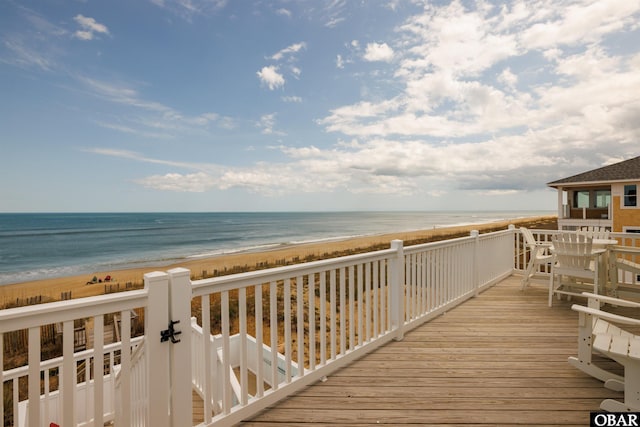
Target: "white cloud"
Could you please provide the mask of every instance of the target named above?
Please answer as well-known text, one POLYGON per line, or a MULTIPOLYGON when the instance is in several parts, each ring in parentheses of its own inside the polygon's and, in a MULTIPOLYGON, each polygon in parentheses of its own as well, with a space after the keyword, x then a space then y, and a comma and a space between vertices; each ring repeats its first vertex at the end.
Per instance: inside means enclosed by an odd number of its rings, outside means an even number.
POLYGON ((189 22, 191 22, 192 18, 197 15, 205 15, 214 14, 225 8, 229 0, 151 0, 151 3, 176 15, 189 22))
POLYGON ((274 90, 280 87, 284 86, 285 82, 283 75, 278 72, 278 67, 274 66, 266 66, 256 73, 261 82, 266 85, 270 90, 274 90))
POLYGON ((302 103, 302 98, 298 96, 286 96, 282 97, 282 99, 284 102, 291 103, 302 103))
POLYGON ((385 43, 380 44, 376 43, 368 43, 364 55, 364 59, 371 62, 375 61, 390 62, 393 60, 394 53, 392 48, 385 43))
POLYGON ((83 76, 76 76, 77 80, 87 89, 90 94, 106 101, 120 104, 128 109, 119 116, 107 119, 103 118, 93 121, 102 127, 130 134, 134 134, 150 138, 172 138, 179 134, 191 134, 199 130, 204 131, 212 127, 224 129, 232 129, 236 127, 236 120, 227 116, 222 116, 214 112, 208 112, 193 116, 184 114, 168 106, 158 102, 146 100, 135 87, 124 83, 103 81, 83 76), (129 114, 132 110, 136 114, 129 114))
POLYGON ((202 172, 184 175, 177 173, 170 173, 163 175, 156 175, 137 180, 136 182, 148 188, 164 191, 187 192, 203 192, 215 187, 216 183, 214 179, 209 175, 202 172))
POLYGON ((275 129, 276 121, 276 113, 272 113, 270 114, 266 114, 260 117, 260 120, 255 125, 260 128, 262 134, 267 135, 275 135, 282 136, 286 134, 275 129))
MULTIPOLYGON (((164 164, 173 171, 164 175, 155 175, 140 181, 149 187, 176 191, 200 191, 237 188, 268 195, 331 191, 379 194, 409 194, 435 198, 462 190, 494 198, 543 187, 545 182, 625 157, 638 150, 640 114, 640 73, 640 54, 620 53, 625 50, 607 43, 607 36, 622 29, 638 31, 639 2, 598 2, 585 4, 571 0, 557 2, 549 0, 517 1, 494 7, 485 2, 471 3, 455 0, 441 7, 429 2, 423 13, 410 17, 397 27, 397 38, 381 44, 373 43, 363 46, 355 39, 345 47, 351 56, 373 61, 388 61, 393 69, 393 84, 389 86, 388 75, 362 84, 387 88, 352 103, 339 104, 316 122, 327 132, 336 134, 337 144, 326 147, 318 143, 276 147, 282 157, 277 163, 262 161, 247 165, 221 168, 214 165, 173 164, 140 156, 135 160, 164 164)), ((287 73, 297 70, 290 62, 307 46, 296 42, 268 59, 284 62, 264 67, 257 74, 262 84, 272 90, 283 87, 287 73)), ((179 113, 155 103, 145 102, 137 92, 120 87, 100 89, 114 99, 156 111, 177 121, 179 113)), ((284 135, 276 126, 283 117, 274 113, 262 115, 256 125, 265 136, 284 135)), ((222 119, 213 113, 190 117, 195 123, 217 123, 222 119)), ((338 54, 335 67, 342 68, 349 58, 338 54)), ((302 102, 297 96, 282 96, 284 102, 302 102)))
POLYGON ((74 33, 74 37, 83 40, 93 40, 95 32, 96 33, 109 35, 109 31, 107 27, 103 24, 98 23, 94 18, 84 16, 79 14, 74 17, 74 21, 78 23, 82 29, 78 30, 74 33))
POLYGON ((13 54, 9 57, 0 57, 0 63, 5 63, 24 68, 36 67, 44 71, 49 71, 53 69, 55 65, 54 61, 47 52, 33 48, 20 38, 7 38, 3 41, 3 45, 13 54))
POLYGON ((297 53, 306 48, 306 43, 300 42, 301 43, 296 43, 285 48, 276 53, 277 54, 272 55, 271 59, 278 61, 282 60, 285 56, 292 56, 297 53))
POLYGON ((640 78, 634 70, 640 56, 614 55, 610 49, 600 46, 605 35, 624 27, 638 30, 631 17, 640 14, 640 4, 614 1, 605 8, 595 4, 540 2, 535 3, 517 2, 497 9, 482 3, 468 10, 459 0, 442 7, 428 6, 425 13, 409 18, 399 28, 402 48, 392 54, 397 60, 396 81, 404 84, 403 90, 385 99, 365 100, 333 109, 327 117, 318 121, 328 131, 359 138, 359 147, 335 156, 354 158, 354 169, 399 176, 404 174, 436 182, 443 176, 462 187, 496 195, 541 185, 557 177, 558 170, 580 167, 566 160, 586 155, 594 162, 629 153, 628 145, 640 135, 631 122, 640 123, 640 103, 635 95, 640 92, 640 78), (552 33, 533 37, 542 24, 552 33), (590 25, 595 29, 595 34, 584 36, 590 25))
POLYGON ((518 79, 517 75, 516 75, 512 72, 510 68, 507 68, 502 71, 498 77, 498 81, 502 83, 509 88, 514 89, 517 83, 518 79))
POLYGON ((286 16, 287 18, 291 18, 292 17, 292 13, 290 10, 283 8, 281 8, 275 11, 277 15, 286 16))
POLYGON ((578 3, 560 4, 550 12, 551 17, 547 16, 542 20, 533 24, 523 32, 521 38, 523 45, 529 48, 544 48, 563 44, 570 45, 591 43, 599 41, 605 35, 638 21, 634 16, 638 10, 638 2, 623 0, 610 0, 606 1, 590 2, 590 4, 578 3))

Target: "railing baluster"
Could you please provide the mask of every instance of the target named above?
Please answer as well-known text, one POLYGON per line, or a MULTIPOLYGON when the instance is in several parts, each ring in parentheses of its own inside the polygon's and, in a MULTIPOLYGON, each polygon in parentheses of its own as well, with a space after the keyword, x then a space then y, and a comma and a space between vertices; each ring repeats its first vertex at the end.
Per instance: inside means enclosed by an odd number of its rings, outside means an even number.
POLYGON ((123 407, 124 421, 124 425, 130 425, 132 412, 131 397, 131 370, 132 366, 131 361, 131 314, 129 310, 124 310, 120 312, 121 358, 121 376, 123 407))
POLYGON ((19 412, 19 378, 14 378, 12 382, 13 414, 13 420, 14 418, 13 426, 20 425, 19 412))
POLYGON ((215 406, 213 404, 218 401, 217 391, 215 387, 212 387, 215 370, 211 369, 218 364, 213 357, 211 337, 210 295, 205 295, 201 297, 201 318, 203 334, 203 346, 202 350, 203 354, 203 370, 204 374, 203 393, 204 419, 205 423, 210 423, 215 406))
POLYGON ((419 269, 418 254, 412 254, 412 274, 413 276, 411 280, 411 316, 412 320, 418 318, 418 301, 419 285, 418 281, 419 275, 419 269))
POLYGON ((346 352, 346 323, 347 319, 346 298, 346 276, 346 270, 344 267, 339 270, 340 275, 339 286, 339 308, 340 330, 340 354, 344 355, 346 352))
POLYGON ((381 320, 382 329, 383 333, 387 333, 390 329, 389 323, 390 315, 389 317, 390 309, 387 305, 389 298, 388 291, 389 293, 389 285, 388 287, 389 280, 388 273, 389 275, 388 262, 381 262, 381 320))
POLYGON ((277 283, 273 280, 270 284, 270 345, 271 349, 270 353, 271 367, 271 378, 272 382, 271 386, 273 390, 277 390, 279 387, 278 372, 278 360, 277 356, 278 344, 278 324, 277 319, 278 315, 277 292, 277 283))
POLYGON ((291 345, 292 341, 291 326, 291 280, 287 278, 284 281, 284 326, 285 336, 284 341, 286 368, 285 366, 286 381, 287 383, 291 381, 292 375, 291 371, 292 365, 292 350, 291 345))
POLYGON ((264 349, 263 322, 262 323, 263 315, 263 307, 262 284, 257 284, 254 289, 255 295, 255 318, 260 320, 255 322, 256 337, 256 381, 257 385, 256 392, 256 397, 262 397, 264 394, 264 352, 263 354, 264 349))
POLYGON ((63 323, 63 374, 62 378, 63 388, 63 424, 75 425, 75 413, 77 394, 77 363, 74 359, 74 321, 68 321, 63 323))
POLYGON ((379 263, 375 260, 372 264, 373 273, 372 284, 373 296, 372 301, 373 311, 373 315, 372 336, 376 338, 379 334, 378 324, 379 320, 379 308, 378 303, 379 283, 378 279, 379 275, 378 267, 379 263))
POLYGON ((390 310, 389 304, 390 300, 389 291, 389 265, 387 260, 381 262, 381 269, 380 273, 381 281, 381 331, 384 335, 390 330, 389 326, 390 310))
POLYGON ((229 413, 231 409, 233 392, 230 379, 230 371, 231 367, 230 362, 230 346, 229 315, 229 292, 224 290, 221 294, 221 329, 223 343, 222 344, 222 373, 223 379, 222 402, 222 411, 225 415, 229 413))
POLYGON ((29 328, 28 337, 29 344, 28 349, 29 371, 28 378, 28 392, 29 402, 30 402, 28 415, 30 424, 36 426, 40 426, 40 351, 40 327, 29 328))
POLYGON ((349 349, 353 350, 355 346, 355 319, 354 315, 355 295, 354 297, 355 287, 354 266, 350 265, 348 269, 348 279, 349 309, 349 349))
POLYGON ((363 325, 363 307, 364 303, 363 282, 363 264, 358 264, 357 267, 357 306, 358 340, 358 345, 362 345, 364 340, 363 336, 364 332, 363 325))
POLYGON ((49 391, 50 383, 49 377, 50 373, 50 369, 44 369, 44 380, 43 389, 44 393, 43 398, 43 413, 46 420, 50 416, 51 412, 49 397, 50 399, 50 389, 49 391))
POLYGON ((319 300, 320 308, 320 361, 321 365, 325 365, 326 363, 327 344, 326 337, 326 271, 322 271, 320 274, 320 296, 319 300))
POLYGON ((305 315, 304 310, 304 280, 303 276, 298 276, 296 279, 296 293, 297 321, 297 334, 298 376, 300 377, 304 376, 305 366, 305 353, 304 346, 305 338, 304 319, 305 315))
POLYGON ((424 251, 421 254, 420 260, 422 268, 421 269, 421 304, 420 306, 421 314, 425 315, 428 310, 427 302, 428 296, 427 277, 428 279, 427 266, 427 255, 424 251))
POLYGON ((431 312, 434 308, 434 288, 433 284, 434 282, 433 255, 433 250, 425 253, 426 261, 426 287, 427 291, 426 308, 426 312, 431 312))
POLYGON ((238 302, 239 308, 239 326, 240 348, 240 379, 241 391, 240 404, 244 406, 248 403, 248 375, 247 352, 247 330, 246 295, 246 288, 243 287, 238 290, 239 294, 239 298, 238 302))
POLYGON ((366 327, 365 338, 366 342, 370 342, 372 335, 372 330, 371 328, 372 324, 371 319, 372 313, 371 276, 371 263, 369 262, 365 264, 365 292, 364 294, 366 302, 365 305, 365 329, 366 327))
POLYGON ((104 349, 104 315, 96 315, 93 320, 93 349, 94 347, 93 364, 94 388, 93 392, 94 400, 94 412, 93 416, 95 425, 99 426, 104 424, 104 349))
POLYGON ((311 371, 315 370, 316 360, 316 323, 315 300, 316 299, 315 292, 315 282, 316 274, 314 273, 308 275, 308 286, 309 326, 309 368, 311 371))
POLYGON ((331 268, 330 273, 330 348, 331 359, 334 360, 336 357, 336 341, 337 337, 336 328, 336 270, 331 268))

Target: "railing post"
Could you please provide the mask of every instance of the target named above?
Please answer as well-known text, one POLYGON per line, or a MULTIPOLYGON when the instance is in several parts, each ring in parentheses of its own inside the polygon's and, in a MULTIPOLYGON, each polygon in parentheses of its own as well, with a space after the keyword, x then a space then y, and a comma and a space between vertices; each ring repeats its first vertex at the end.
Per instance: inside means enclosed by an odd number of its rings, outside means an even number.
POLYGON ((519 231, 514 224, 509 224, 508 229, 511 233, 513 237, 513 242, 511 255, 512 263, 512 275, 519 266, 517 263, 518 256, 517 255, 516 247, 519 247, 519 231))
POLYGON ((390 305, 391 309, 390 311, 392 328, 395 332, 395 340, 398 341, 402 340, 404 336, 404 294, 405 290, 404 265, 404 261, 403 240, 393 240, 390 247, 396 251, 395 259, 391 260, 390 277, 390 291, 391 297, 390 305))
MULTIPOLYGON (((148 402, 147 415, 148 425, 152 426, 169 427, 170 423, 169 413, 170 379, 170 348, 168 343, 161 341, 161 332, 166 329, 169 321, 169 276, 162 272, 152 272, 144 275, 145 288, 148 293, 148 303, 145 318, 145 354, 147 370, 147 378, 148 402)), ((128 413, 123 415, 129 417, 128 413)), ((129 425, 128 421, 125 425, 129 425)))
POLYGON ((474 297, 477 297, 479 294, 479 286, 480 282, 479 273, 479 230, 471 230, 470 236, 474 238, 473 253, 473 275, 474 297))
POLYGON ((170 342, 171 354, 171 418, 173 427, 192 426, 192 386, 191 377, 192 373, 191 344, 191 308, 192 290, 190 278, 190 270, 183 268, 176 268, 169 271, 170 320, 176 322, 174 328, 182 332, 174 337, 180 342, 170 342))

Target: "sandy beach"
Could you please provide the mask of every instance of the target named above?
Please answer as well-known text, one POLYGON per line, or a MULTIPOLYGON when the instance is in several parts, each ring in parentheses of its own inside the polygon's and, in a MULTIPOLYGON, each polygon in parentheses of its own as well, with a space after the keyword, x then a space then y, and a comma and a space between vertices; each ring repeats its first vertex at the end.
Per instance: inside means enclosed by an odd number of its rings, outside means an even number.
POLYGON ((0 307, 23 305, 31 298, 38 297, 43 302, 60 300, 63 293, 70 293, 71 298, 78 298, 103 294, 107 285, 115 289, 125 289, 127 282, 138 288, 142 286, 144 273, 155 271, 165 271, 179 266, 191 270, 193 279, 211 275, 215 272, 234 271, 238 269, 253 269, 257 266, 265 267, 300 262, 310 259, 324 258, 369 250, 376 250, 388 247, 392 239, 404 240, 405 245, 469 235, 471 230, 477 230, 483 233, 507 228, 509 224, 534 228, 557 229, 556 216, 539 217, 454 227, 447 227, 408 232, 403 232, 361 237, 344 240, 295 245, 265 251, 236 253, 207 258, 188 260, 175 264, 115 271, 97 272, 85 275, 48 279, 0 286, 0 307), (109 283, 86 284, 94 277, 103 278, 109 274, 113 280, 109 283))

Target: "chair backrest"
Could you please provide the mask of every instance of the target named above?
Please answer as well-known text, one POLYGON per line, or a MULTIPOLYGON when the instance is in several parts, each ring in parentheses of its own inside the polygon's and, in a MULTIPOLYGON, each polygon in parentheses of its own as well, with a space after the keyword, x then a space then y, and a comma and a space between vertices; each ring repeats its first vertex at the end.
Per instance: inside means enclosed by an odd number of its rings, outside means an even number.
POLYGON ((580 228, 577 232, 577 234, 584 235, 593 239, 608 239, 610 232, 605 227, 591 226, 585 226, 580 228))
POLYGON ((534 246, 536 245, 536 241, 531 231, 525 227, 521 227, 520 230, 524 238, 526 245, 530 246, 534 246))
POLYGON ((552 237, 553 252, 557 263, 562 267, 567 268, 589 270, 592 259, 592 238, 579 233, 562 233, 552 237))

